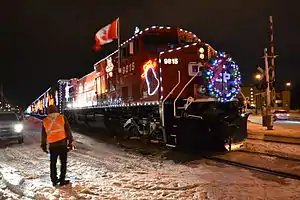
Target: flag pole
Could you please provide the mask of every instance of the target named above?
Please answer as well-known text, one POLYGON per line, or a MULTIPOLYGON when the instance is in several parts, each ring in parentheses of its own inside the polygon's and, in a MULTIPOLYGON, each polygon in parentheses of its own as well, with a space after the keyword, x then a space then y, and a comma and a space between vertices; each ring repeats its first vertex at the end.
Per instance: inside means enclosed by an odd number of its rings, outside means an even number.
MULTIPOLYGON (((119 86, 120 85, 121 77, 120 79, 121 75, 120 77, 121 73, 121 50, 120 35, 120 20, 118 16, 117 35, 118 33, 118 63, 117 78, 116 76, 117 80, 119 86)), ((118 87, 116 87, 117 96, 121 97, 120 96, 120 88, 118 87)))
POLYGON ((118 28, 117 26, 118 31, 117 29, 118 33, 117 32, 118 35, 118 72, 120 75, 121 65, 121 51, 120 36, 120 20, 118 17, 118 28))

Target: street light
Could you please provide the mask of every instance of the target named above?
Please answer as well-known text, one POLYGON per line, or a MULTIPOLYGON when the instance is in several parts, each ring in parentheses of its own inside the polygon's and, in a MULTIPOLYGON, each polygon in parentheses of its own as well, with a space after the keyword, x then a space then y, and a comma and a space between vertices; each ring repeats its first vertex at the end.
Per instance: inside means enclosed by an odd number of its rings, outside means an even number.
POLYGON ((262 75, 258 73, 258 74, 255 75, 255 79, 260 81, 261 79, 262 81, 263 76, 262 75))
POLYGON ((289 89, 291 86, 292 85, 291 82, 287 82, 285 85, 285 90, 289 90, 289 89))

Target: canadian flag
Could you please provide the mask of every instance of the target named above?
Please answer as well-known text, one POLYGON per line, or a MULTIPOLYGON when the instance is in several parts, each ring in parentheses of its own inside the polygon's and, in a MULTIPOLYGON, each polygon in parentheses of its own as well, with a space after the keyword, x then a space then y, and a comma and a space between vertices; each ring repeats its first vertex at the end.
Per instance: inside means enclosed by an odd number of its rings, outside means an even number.
POLYGON ((96 33, 95 38, 96 43, 94 47, 94 48, 96 51, 100 49, 105 44, 109 43, 113 41, 113 39, 117 39, 119 36, 118 34, 119 30, 119 18, 118 18, 110 24, 102 28, 96 33))

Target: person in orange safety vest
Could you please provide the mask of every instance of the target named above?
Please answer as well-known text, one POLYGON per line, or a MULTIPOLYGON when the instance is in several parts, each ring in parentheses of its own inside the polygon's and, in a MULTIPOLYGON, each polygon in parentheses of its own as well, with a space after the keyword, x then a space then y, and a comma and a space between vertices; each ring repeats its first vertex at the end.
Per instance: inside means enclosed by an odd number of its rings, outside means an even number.
POLYGON ((62 186, 70 183, 70 181, 65 179, 67 167, 67 154, 70 148, 72 149, 74 148, 73 143, 73 138, 70 126, 65 116, 59 113, 57 107, 54 105, 52 105, 47 108, 48 115, 43 121, 42 131, 41 138, 41 147, 44 152, 48 153, 47 147, 47 143, 49 144, 50 158, 50 176, 53 186, 57 186, 58 182, 61 187, 62 186), (60 177, 58 180, 57 176, 57 170, 56 166, 58 157, 59 157, 61 162, 60 177))

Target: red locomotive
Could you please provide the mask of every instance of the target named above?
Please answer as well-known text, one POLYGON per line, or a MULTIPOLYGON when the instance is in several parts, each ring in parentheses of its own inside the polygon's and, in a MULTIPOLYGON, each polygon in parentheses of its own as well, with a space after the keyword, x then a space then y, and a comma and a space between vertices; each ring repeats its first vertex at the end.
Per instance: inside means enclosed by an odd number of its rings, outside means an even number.
POLYGON ((49 105, 49 100, 46 104, 41 105, 42 98, 55 97, 54 101, 68 117, 72 123, 99 123, 103 121, 105 126, 113 132, 121 131, 131 137, 146 137, 153 142, 164 143, 169 146, 174 147, 200 148, 211 144, 229 149, 235 144, 240 145, 247 136, 247 115, 242 112, 242 105, 237 98, 240 92, 240 75, 238 67, 229 55, 215 50, 209 45, 201 41, 193 33, 176 28, 153 26, 142 31, 132 37, 121 45, 120 54, 116 51, 95 64, 92 72, 80 79, 60 80, 51 95, 46 93, 33 103, 39 102, 39 109, 33 110, 38 113, 49 105))

